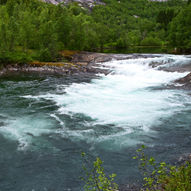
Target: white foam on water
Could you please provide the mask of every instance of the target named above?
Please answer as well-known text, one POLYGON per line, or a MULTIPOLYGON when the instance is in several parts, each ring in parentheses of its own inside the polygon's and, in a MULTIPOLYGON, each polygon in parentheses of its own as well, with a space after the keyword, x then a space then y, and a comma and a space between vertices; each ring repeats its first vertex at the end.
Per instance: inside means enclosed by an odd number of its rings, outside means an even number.
POLYGON ((10 138, 13 140, 18 141, 18 149, 21 150, 25 150, 30 144, 33 138, 36 137, 40 136, 43 134, 49 134, 54 132, 53 129, 50 128, 51 126, 50 122, 47 121, 43 119, 39 116, 39 118, 32 118, 28 116, 21 116, 23 117, 18 117, 20 118, 13 119, 9 117, 5 120, 5 125, 1 127, 0 128, 0 133, 2 133, 5 137, 10 138))
MULTIPOLYGON (((174 64, 188 62, 188 58, 184 56, 164 55, 156 55, 156 57, 150 58, 142 58, 119 61, 114 61, 103 63, 101 67, 107 68, 113 71, 108 75, 99 75, 101 78, 92 80, 91 83, 74 83, 69 86, 58 86, 59 94, 50 94, 35 96, 25 96, 26 98, 39 99, 45 99, 54 101, 59 107, 59 113, 73 116, 76 114, 82 114, 90 117, 94 120, 90 125, 88 130, 81 129, 77 130, 71 130, 66 127, 61 130, 57 131, 65 137, 83 139, 89 142, 101 142, 114 139, 117 145, 123 145, 126 141, 129 144, 134 144, 139 142, 139 140, 131 140, 125 141, 125 135, 142 131, 148 134, 151 126, 159 124, 162 118, 166 118, 184 109, 184 103, 191 100, 184 92, 176 90, 154 89, 168 84, 179 78, 186 76, 189 73, 168 72, 155 69, 148 66, 152 63, 174 64), (109 125, 107 124, 115 125, 114 129, 118 127, 120 131, 105 135, 98 135, 96 138, 96 125, 109 125), (124 140, 119 143, 119 139, 124 140), (59 93, 63 90, 63 94, 59 93)), ((52 116, 62 125, 63 122, 56 115, 52 116)))
MULTIPOLYGON (((99 75, 100 79, 94 79, 89 83, 74 83, 68 86, 64 85, 58 85, 58 91, 53 94, 49 93, 44 95, 30 95, 24 96, 22 98, 38 100, 44 99, 53 101, 59 108, 58 113, 49 114, 52 118, 59 122, 62 128, 55 130, 48 126, 46 120, 36 120, 36 125, 27 122, 20 119, 15 121, 7 127, 2 129, 13 136, 23 141, 28 142, 29 138, 23 139, 26 134, 35 136, 39 136, 45 133, 58 133, 65 137, 70 138, 75 140, 75 138, 86 140, 90 142, 94 141, 99 142, 111 140, 115 139, 116 144, 120 145, 129 144, 135 144, 139 142, 139 140, 130 139, 126 140, 125 135, 132 134, 138 132, 143 132, 147 133, 151 132, 151 127, 160 123, 162 119, 166 118, 184 109, 186 102, 191 102, 190 97, 186 95, 183 91, 166 89, 161 88, 179 78, 186 76, 187 72, 183 73, 162 71, 155 68, 150 67, 149 64, 154 63, 166 63, 175 64, 188 62, 188 58, 184 56, 164 55, 156 55, 156 57, 150 58, 145 58, 131 59, 119 61, 113 61, 100 64, 112 72, 108 75, 99 75), (64 122, 59 116, 66 114, 74 118, 76 114, 82 114, 91 118, 93 122, 83 122, 87 129, 69 129, 64 122), (104 134, 98 134, 96 137, 96 131, 97 125, 110 125, 116 130, 112 133, 104 134)), ((27 136, 31 138, 33 136, 27 136)))
POLYGON ((59 112, 63 114, 70 113, 81 113, 95 119, 97 124, 113 124, 127 129, 131 126, 141 126, 148 130, 148 127, 157 122, 157 119, 171 114, 183 106, 184 103, 181 103, 178 98, 183 95, 181 92, 174 90, 152 90, 151 88, 167 84, 178 78, 184 77, 187 73, 168 72, 156 70, 148 66, 149 63, 158 60, 162 60, 165 58, 150 58, 146 59, 140 58, 142 59, 133 59, 121 61, 114 61, 103 64, 109 68, 112 69, 113 73, 106 76, 103 76, 99 79, 95 79, 90 83, 83 83, 79 84, 75 83, 64 89, 66 93, 62 95, 44 95, 44 98, 54 100, 60 108, 59 112))
MULTIPOLYGON (((174 66, 178 66, 180 67, 191 63, 191 58, 189 56, 183 55, 175 55, 177 56, 173 55, 166 55, 162 57, 165 57, 165 60, 161 63, 163 63, 162 66, 162 67, 166 68, 174 66)), ((157 67, 160 68, 160 66, 157 67)))
POLYGON ((66 126, 65 125, 63 121, 61 120, 60 119, 56 114, 50 114, 51 117, 55 118, 55 120, 59 122, 62 127, 66 126))

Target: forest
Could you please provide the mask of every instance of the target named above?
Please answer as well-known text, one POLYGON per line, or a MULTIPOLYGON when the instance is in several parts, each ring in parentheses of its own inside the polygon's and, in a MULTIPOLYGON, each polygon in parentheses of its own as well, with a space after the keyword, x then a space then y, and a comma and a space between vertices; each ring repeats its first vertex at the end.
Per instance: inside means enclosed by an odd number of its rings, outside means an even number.
POLYGON ((32 60, 47 61, 56 61, 60 59, 60 50, 72 50, 102 52, 120 52, 127 51, 132 47, 159 47, 163 52, 167 52, 176 50, 179 53, 191 53, 191 6, 190 1, 174 0, 170 0, 166 2, 160 2, 144 0, 103 0, 107 5, 96 5, 92 10, 80 7, 75 3, 66 5, 62 4, 57 6, 48 3, 44 3, 37 0, 0 0, 0 63, 17 62, 24 62, 32 60))

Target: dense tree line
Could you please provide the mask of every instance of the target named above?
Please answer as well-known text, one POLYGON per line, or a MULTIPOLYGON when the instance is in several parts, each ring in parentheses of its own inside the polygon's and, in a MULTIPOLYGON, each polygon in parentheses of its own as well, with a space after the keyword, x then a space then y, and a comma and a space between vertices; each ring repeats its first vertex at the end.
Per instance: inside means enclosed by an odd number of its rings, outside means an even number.
POLYGON ((103 51, 106 49, 117 49, 115 50, 126 49, 132 46, 163 46, 170 45, 175 47, 179 47, 185 50, 190 50, 191 42, 191 31, 190 27, 191 17, 191 5, 187 6, 186 2, 181 0, 171 0, 167 2, 155 2, 144 0, 105 0, 106 6, 102 5, 96 6, 91 10, 80 7, 76 4, 65 5, 61 4, 57 6, 50 4, 41 2, 38 0, 0 0, 0 61, 8 59, 17 60, 21 57, 25 59, 35 59, 44 61, 59 60, 59 51, 65 49, 76 50, 103 51))
POLYGON ((170 23, 169 36, 170 44, 175 47, 177 47, 179 51, 186 53, 191 53, 191 4, 190 4, 185 8, 181 10, 181 11, 174 20, 170 23))

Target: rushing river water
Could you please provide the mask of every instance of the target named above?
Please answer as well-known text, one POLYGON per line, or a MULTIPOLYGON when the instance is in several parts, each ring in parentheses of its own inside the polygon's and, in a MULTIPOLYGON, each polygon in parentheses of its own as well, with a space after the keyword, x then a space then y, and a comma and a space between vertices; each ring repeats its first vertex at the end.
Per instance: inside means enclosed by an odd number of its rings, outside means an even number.
POLYGON ((83 151, 94 156, 100 156, 104 161, 106 172, 117 174, 117 182, 121 184, 134 181, 141 177, 137 167, 137 162, 131 159, 135 154, 135 150, 142 144, 148 145, 147 153, 161 160, 173 162, 182 154, 191 152, 191 102, 190 91, 181 89, 169 88, 173 81, 187 75, 187 73, 169 72, 150 67, 149 63, 163 63, 165 68, 176 66, 180 67, 185 64, 191 63, 191 59, 187 56, 157 55, 150 58, 133 59, 103 63, 101 67, 108 68, 112 72, 108 75, 99 75, 93 78, 87 75, 62 76, 27 74, 8 75, 0 78, 0 190, 5 191, 59 191, 63 190, 80 191, 83 185, 80 180, 82 162, 80 154, 83 151))

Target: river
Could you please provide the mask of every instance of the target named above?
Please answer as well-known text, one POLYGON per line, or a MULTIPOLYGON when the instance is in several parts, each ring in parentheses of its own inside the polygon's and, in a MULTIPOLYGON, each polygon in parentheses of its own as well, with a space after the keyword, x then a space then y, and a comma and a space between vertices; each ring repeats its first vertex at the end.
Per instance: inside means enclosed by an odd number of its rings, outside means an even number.
POLYGON ((191 102, 190 91, 179 88, 181 84, 174 84, 173 81, 187 75, 189 72, 168 72, 160 69, 160 67, 153 68, 148 64, 155 63, 161 64, 166 68, 174 66, 178 67, 191 63, 191 57, 175 55, 152 55, 152 57, 131 59, 118 61, 114 60, 109 62, 101 63, 100 67, 104 67, 111 71, 109 75, 99 74, 95 77, 80 75, 63 76, 59 75, 27 74, 22 73, 0 77, 0 191, 61 191, 65 190, 77 191, 82 190, 83 184, 79 178, 82 173, 81 152, 86 152, 93 157, 100 156, 103 161, 106 173, 117 173, 116 181, 120 184, 133 183, 141 178, 137 166, 137 162, 132 159, 137 148, 143 144, 147 146, 147 154, 155 157, 159 160, 174 162, 183 154, 191 152, 191 102))

